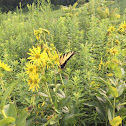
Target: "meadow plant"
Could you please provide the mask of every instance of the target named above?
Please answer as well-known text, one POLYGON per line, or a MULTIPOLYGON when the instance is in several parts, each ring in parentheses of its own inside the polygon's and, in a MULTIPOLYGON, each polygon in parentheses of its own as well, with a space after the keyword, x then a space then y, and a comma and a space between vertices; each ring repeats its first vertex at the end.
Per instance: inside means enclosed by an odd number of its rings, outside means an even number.
MULTIPOLYGON (((59 54, 53 44, 48 45, 48 41, 47 43, 44 33, 50 33, 46 31, 49 31, 45 29, 44 30, 39 28, 39 29, 34 31, 35 36, 38 41, 37 46, 32 48, 33 49, 29 49, 30 53, 27 54, 31 55, 28 57, 29 60, 27 64, 26 65, 26 74, 28 74, 28 77, 27 82, 29 86, 29 90, 32 90, 33 92, 37 91, 39 96, 42 97, 42 106, 39 102, 38 105, 39 105, 38 109, 42 109, 41 118, 44 119, 43 124, 43 125, 52 124, 56 124, 61 123, 61 124, 65 122, 66 124, 69 123, 70 118, 75 120, 74 117, 77 116, 76 113, 70 113, 70 105, 72 104, 72 100, 70 103, 67 103, 71 96, 67 95, 67 90, 68 90, 64 84, 63 79, 61 74, 60 65, 59 58, 61 54, 59 54), (68 117, 72 114, 74 114, 72 117, 68 117), (45 120, 47 122, 44 124, 45 120), (42 45, 40 44, 42 41, 42 45), (40 37, 41 35, 42 37, 42 38, 40 37), (57 82, 62 82, 60 83, 57 82), (68 107, 69 105, 69 109, 68 107), (66 123, 65 121, 66 119, 66 123)), ((35 102, 37 102, 35 100, 32 104, 32 106, 35 106, 35 102)), ((35 113, 37 114, 36 116, 40 115, 39 113, 35 113)), ((74 80, 76 81, 76 77, 74 80)))
MULTIPOLYGON (((101 78, 97 77, 93 80, 95 80, 95 82, 90 83, 91 85, 95 83, 96 82, 98 83, 99 87, 96 94, 95 95, 96 97, 95 102, 90 102, 89 105, 95 106, 97 111, 102 118, 102 120, 104 120, 106 121, 106 125, 108 124, 108 120, 111 125, 114 126, 116 122, 117 125, 122 124, 122 120, 125 118, 123 113, 122 115, 122 113, 121 109, 124 109, 124 106, 126 103, 124 99, 125 99, 125 94, 123 93, 125 90, 125 68, 124 69, 125 63, 125 53, 124 53, 126 50, 121 47, 120 44, 119 40, 115 39, 115 35, 120 37, 118 33, 118 29, 116 30, 117 29, 113 26, 110 26, 107 31, 108 41, 108 43, 106 43, 107 50, 106 51, 105 59, 101 58, 101 61, 99 65, 99 70, 102 71, 103 74, 105 74, 104 78, 101 78), (106 115, 104 114, 105 112, 106 114, 106 115)), ((120 29, 125 25, 123 24, 121 24, 119 28, 120 29)), ((119 33, 125 35, 123 32, 119 33)))

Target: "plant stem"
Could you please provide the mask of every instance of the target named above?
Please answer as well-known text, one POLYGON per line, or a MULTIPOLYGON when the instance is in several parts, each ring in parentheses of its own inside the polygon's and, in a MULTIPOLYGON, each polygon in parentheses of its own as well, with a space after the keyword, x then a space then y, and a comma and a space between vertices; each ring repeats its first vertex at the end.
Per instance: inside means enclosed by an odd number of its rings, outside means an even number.
POLYGON ((113 111, 113 117, 114 119, 115 111, 115 102, 116 98, 114 96, 114 100, 113 111))
POLYGON ((55 76, 54 74, 55 78, 55 103, 57 103, 57 89, 56 84, 57 86, 56 81, 56 73, 54 71, 55 76))
POLYGON ((47 83, 46 81, 46 85, 48 93, 50 100, 50 101, 53 106, 53 102, 51 97, 49 88, 47 83))
POLYGON ((6 91, 5 87, 4 89, 4 84, 2 78, 0 78, 0 84, 3 91, 6 91))
POLYGON ((60 77, 63 85, 64 87, 64 83, 61 75, 61 71, 60 73, 60 77))
MULTIPOLYGON (((106 126, 107 126, 108 120, 106 120, 106 126)), ((106 119, 107 119, 107 114, 106 114, 106 119)), ((107 110, 107 106, 106 106, 106 110, 107 110)), ((107 113, 107 112, 106 113, 107 113)))
POLYGON ((8 117, 6 115, 3 109, 2 111, 1 111, 5 119, 6 118, 8 117))
MULTIPOLYGON (((60 77, 63 85, 64 87, 64 83, 61 75, 61 71, 60 73, 60 77)), ((65 87, 65 96, 66 94, 66 85, 65 87)))

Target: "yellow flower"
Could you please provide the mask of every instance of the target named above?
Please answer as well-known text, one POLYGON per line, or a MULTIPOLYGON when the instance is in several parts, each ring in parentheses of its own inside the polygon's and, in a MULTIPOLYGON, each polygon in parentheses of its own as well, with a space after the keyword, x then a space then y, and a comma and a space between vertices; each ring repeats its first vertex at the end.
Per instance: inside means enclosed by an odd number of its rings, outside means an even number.
POLYGON ((55 48, 53 43, 51 43, 50 46, 54 48, 55 48))
POLYGON ((41 47, 40 46, 34 47, 33 45, 33 49, 29 49, 30 53, 27 53, 32 56, 28 57, 29 60, 30 58, 30 63, 26 65, 28 67, 24 69, 28 70, 25 72, 28 74, 33 73, 34 68, 36 70, 34 67, 35 65, 40 66, 43 68, 44 71, 47 67, 47 69, 54 66, 55 65, 61 66, 60 65, 59 59, 59 55, 56 50, 56 49, 52 43, 50 49, 47 44, 44 44, 42 53, 41 51, 41 47))
POLYGON ((33 81, 31 78, 26 81, 28 81, 28 85, 30 85, 34 82, 33 81))
POLYGON ((56 65, 60 66, 59 58, 59 54, 55 51, 53 54, 53 59, 56 65))
POLYGON ((45 104, 45 101, 44 101, 41 106, 42 108, 45 104))
POLYGON ((50 115, 49 117, 48 115, 46 119, 49 120, 53 118, 55 119, 53 119, 54 121, 57 116, 58 115, 56 115, 50 115), (54 118, 54 117, 55 117, 55 118, 54 118))
POLYGON ((46 67, 47 63, 49 59, 48 55, 45 49, 42 53, 42 67, 46 67))
POLYGON ((120 18, 120 15, 117 13, 118 9, 116 8, 112 10, 111 11, 111 18, 118 19, 120 18))
POLYGON ((116 14, 118 13, 114 14, 114 18, 117 19, 121 18, 120 17, 120 14, 116 14))
POLYGON ((34 64, 40 65, 42 62, 42 56, 41 51, 41 47, 39 45, 36 49, 33 45, 33 49, 30 49, 28 50, 32 53, 27 53, 32 56, 28 57, 28 60, 29 58, 31 63, 33 60, 34 64))
POLYGON ((115 26, 109 26, 108 30, 107 31, 106 35, 110 36, 110 35, 114 30, 115 32, 115 26))
POLYGON ((105 11, 105 13, 108 17, 109 15, 109 8, 106 8, 105 11))
POLYGON ((0 67, 7 71, 11 71, 13 70, 9 67, 11 66, 8 66, 6 63, 5 65, 3 61, 2 63, 0 59, 0 67))
POLYGON ((115 40, 114 43, 117 45, 119 45, 120 41, 119 43, 119 40, 115 40))
POLYGON ((26 64, 26 69, 25 67, 26 71, 25 73, 30 75, 35 74, 37 73, 38 69, 36 67, 38 66, 36 66, 29 62, 29 63, 26 64))
POLYGON ((110 51, 113 55, 117 55, 118 53, 118 49, 114 48, 111 48, 110 51))
POLYGON ((109 29, 106 31, 111 31, 111 32, 115 31, 115 26, 109 26, 109 29))
POLYGON ((60 63, 59 62, 59 56, 56 50, 56 49, 53 44, 49 45, 52 47, 48 48, 50 47, 47 47, 47 45, 43 46, 45 47, 43 52, 44 56, 44 60, 45 58, 47 62, 47 69, 55 65, 58 65, 58 67, 60 63))
POLYGON ((96 82, 94 81, 93 81, 89 84, 92 85, 96 82))
POLYGON ((113 73, 109 73, 109 74, 106 75, 108 76, 113 76, 113 73))
POLYGON ((118 63, 118 60, 114 59, 112 59, 113 63, 118 63))
POLYGON ((107 31, 106 34, 108 36, 112 35, 111 34, 111 31, 107 31))
POLYGON ((38 104, 38 108, 40 108, 44 106, 45 104, 45 100, 42 104, 38 104))
POLYGON ((46 29, 41 29, 42 33, 47 33, 49 36, 50 32, 46 29))
POLYGON ((105 66, 109 65, 110 63, 110 61, 107 61, 105 64, 105 66))
POLYGON ((40 80, 39 78, 39 74, 34 74, 36 75, 32 75, 30 79, 28 80, 29 90, 32 90, 33 88, 33 91, 37 90, 38 92, 39 84, 38 84, 40 80))
POLYGON ((40 31, 38 30, 34 30, 34 35, 35 35, 37 40, 41 39, 40 38, 40 31))
POLYGON ((126 29, 126 25, 125 20, 123 24, 121 24, 121 26, 125 31, 126 29))
POLYGON ((93 90, 97 90, 100 86, 100 85, 95 83, 95 81, 92 81, 90 84, 91 89, 93 90))
POLYGON ((48 56, 49 57, 53 56, 52 55, 50 51, 53 49, 51 48, 50 48, 46 45, 48 44, 44 44, 44 51, 42 52, 45 52, 48 56))
POLYGON ((124 32, 126 29, 126 24, 124 20, 124 23, 121 23, 118 31, 120 32, 124 32))
POLYGON ((101 70, 101 65, 103 65, 103 62, 101 57, 101 63, 99 65, 99 70, 101 70))
POLYGON ((110 54, 110 50, 108 48, 106 51, 107 54, 110 54))

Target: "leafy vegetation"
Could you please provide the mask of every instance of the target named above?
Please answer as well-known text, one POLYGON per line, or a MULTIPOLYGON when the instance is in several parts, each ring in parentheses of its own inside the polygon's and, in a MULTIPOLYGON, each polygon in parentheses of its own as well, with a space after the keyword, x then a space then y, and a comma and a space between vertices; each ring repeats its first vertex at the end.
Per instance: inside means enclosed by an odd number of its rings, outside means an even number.
POLYGON ((125 86, 126 82, 126 21, 126 10, 124 6, 124 0, 112 2, 114 1, 89 0, 91 1, 85 4, 80 0, 72 6, 61 6, 61 8, 57 10, 53 10, 50 2, 37 0, 37 4, 27 5, 28 11, 24 13, 21 7, 16 12, 0 13, 0 90, 0 126, 7 126, 11 125, 22 126, 22 125, 37 126, 41 125, 46 126, 71 126, 75 125, 84 126, 93 126, 91 125, 100 126, 105 125, 118 126, 126 123, 126 98, 125 94, 126 90, 125 86), (59 57, 65 53, 70 51, 75 51, 74 55, 68 62, 64 69, 60 69, 59 57), (121 9, 122 6, 125 9, 121 9))

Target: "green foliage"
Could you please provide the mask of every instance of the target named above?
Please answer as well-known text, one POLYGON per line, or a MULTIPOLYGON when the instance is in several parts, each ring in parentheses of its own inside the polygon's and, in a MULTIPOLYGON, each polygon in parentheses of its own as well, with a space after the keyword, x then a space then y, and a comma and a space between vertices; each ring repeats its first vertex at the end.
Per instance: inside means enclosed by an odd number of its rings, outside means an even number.
MULTIPOLYGON (((45 2, 45 1, 38 0, 35 4, 27 5, 28 10, 25 14, 21 8, 16 11, 17 12, 0 13, 0 81, 0 125, 14 125, 18 126, 27 125, 35 126, 40 125, 58 125, 65 126, 82 125, 86 126, 95 125, 118 125, 122 123, 122 125, 126 123, 125 116, 126 118, 125 97, 126 59, 126 22, 125 24, 126 16, 126 10, 121 8, 124 1, 110 1, 92 0, 88 3, 80 5, 76 3, 67 7, 63 6, 58 10, 52 10, 50 1, 45 2), (60 71, 56 65, 52 62, 48 63, 49 68, 41 66, 37 67, 40 81, 38 91, 32 90, 33 86, 30 85, 29 78, 25 71, 25 64, 29 61, 27 53, 31 50, 32 46, 36 47, 41 46, 42 52, 45 48, 49 57, 49 51, 59 50, 57 52, 64 54, 70 51, 75 51, 75 55, 70 59, 64 69, 60 71), (1 63, 4 62, 10 66, 11 66, 12 71, 7 71, 8 67, 4 64, 1 63)), ((46 59, 47 56, 42 59, 46 59)))

